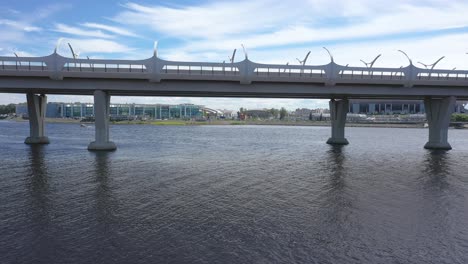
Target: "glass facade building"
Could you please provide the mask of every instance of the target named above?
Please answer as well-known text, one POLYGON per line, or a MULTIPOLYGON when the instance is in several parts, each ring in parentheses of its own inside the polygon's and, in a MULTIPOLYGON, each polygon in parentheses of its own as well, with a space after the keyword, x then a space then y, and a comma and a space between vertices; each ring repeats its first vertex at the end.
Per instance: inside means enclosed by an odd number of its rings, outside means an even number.
MULTIPOLYGON (((392 114, 425 114, 424 103, 422 100, 385 100, 369 99, 367 100, 350 100, 349 107, 349 113, 360 114, 375 114, 379 115, 392 114)), ((454 108, 454 112, 459 113, 465 113, 465 108, 466 102, 462 101, 457 101, 454 108)))
MULTIPOLYGON (((170 105, 162 104, 110 104, 110 117, 119 118, 125 118, 132 119, 136 118, 157 119, 193 119, 202 118, 204 106, 189 104, 170 105)), ((94 105, 91 103, 61 103, 51 102, 47 104, 46 117, 51 118, 79 118, 94 117, 94 105)), ((16 107, 16 114, 21 115, 27 115, 28 113, 26 104, 18 104, 16 107)))

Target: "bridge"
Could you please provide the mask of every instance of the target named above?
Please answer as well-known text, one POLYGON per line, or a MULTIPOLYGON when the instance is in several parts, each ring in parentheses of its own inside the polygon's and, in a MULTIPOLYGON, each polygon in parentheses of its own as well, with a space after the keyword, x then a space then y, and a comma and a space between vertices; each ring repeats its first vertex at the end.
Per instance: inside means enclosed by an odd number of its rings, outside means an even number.
POLYGON ((456 99, 468 101, 468 71, 456 70, 423 69, 417 67, 409 60, 409 66, 398 68, 351 67, 337 64, 332 59, 329 64, 316 66, 306 65, 283 65, 254 63, 246 57, 243 61, 230 63, 169 61, 158 58, 156 50, 151 58, 140 60, 86 59, 70 58, 59 55, 56 50, 51 55, 40 57, 0 57, 0 93, 25 93, 27 97, 30 127, 30 136, 24 142, 28 144, 43 144, 49 142, 44 130, 46 99, 46 94, 94 95, 96 139, 88 146, 88 150, 113 150, 117 147, 109 138, 109 118, 110 96, 181 96, 281 98, 313 98, 330 99, 331 123, 331 136, 326 143, 333 144, 348 144, 345 134, 345 122, 348 109, 349 99, 389 98, 402 99, 420 99, 424 101, 429 127, 429 139, 424 147, 430 149, 452 149, 447 140, 448 127, 456 99))

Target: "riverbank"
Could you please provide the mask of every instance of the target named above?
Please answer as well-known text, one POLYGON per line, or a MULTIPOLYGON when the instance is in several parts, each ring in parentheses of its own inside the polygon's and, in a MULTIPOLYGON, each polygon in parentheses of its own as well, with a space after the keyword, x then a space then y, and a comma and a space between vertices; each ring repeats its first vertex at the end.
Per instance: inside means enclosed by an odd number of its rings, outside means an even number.
MULTIPOLYGON (((330 121, 293 121, 271 120, 262 120, 264 121, 252 120, 241 121, 237 120, 211 120, 203 121, 181 120, 149 120, 145 121, 139 120, 132 120, 130 121, 111 121, 111 124, 116 125, 146 125, 169 126, 193 126, 216 125, 250 125, 281 126, 317 126, 330 127, 330 121)), ((424 123, 418 123, 414 122, 410 123, 382 122, 347 122, 346 127, 369 127, 404 128, 424 128, 424 123)), ((88 124, 93 124, 93 122, 82 122, 76 119, 58 118, 46 118, 46 123, 65 123, 88 124)), ((9 120, 19 122, 27 122, 27 120, 20 118, 7 119, 9 120)))

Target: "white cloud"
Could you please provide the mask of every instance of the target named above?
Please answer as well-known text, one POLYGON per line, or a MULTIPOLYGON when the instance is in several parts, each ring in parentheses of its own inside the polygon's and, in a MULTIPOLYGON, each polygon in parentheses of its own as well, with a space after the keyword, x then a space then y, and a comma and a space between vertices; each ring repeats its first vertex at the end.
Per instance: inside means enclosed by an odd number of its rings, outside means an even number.
POLYGON ((83 23, 82 25, 86 27, 98 29, 100 29, 117 34, 119 35, 132 37, 136 37, 139 36, 130 31, 120 27, 116 27, 102 24, 94 23, 83 23))
POLYGON ((100 30, 84 30, 77 27, 74 27, 59 23, 58 22, 55 26, 54 31, 72 35, 80 36, 85 37, 107 38, 114 38, 114 36, 104 33, 100 30))
POLYGON ((191 39, 188 47, 192 50, 226 50, 243 43, 252 48, 275 46, 321 41, 350 39, 374 37, 411 32, 435 30, 468 26, 468 3, 457 1, 448 3, 440 1, 426 1, 426 6, 418 2, 402 1, 393 1, 391 5, 384 5, 379 1, 348 1, 340 0, 330 1, 318 0, 289 2, 257 0, 258 1, 228 2, 218 2, 197 6, 178 7, 174 8, 161 6, 145 6, 134 3, 129 3, 124 6, 126 10, 117 15, 113 20, 132 25, 143 25, 165 35, 179 37, 186 40, 191 39))
POLYGON ((30 25, 30 24, 25 22, 17 21, 6 19, 0 19, 0 26, 2 25, 10 27, 14 29, 20 30, 28 32, 37 32, 42 30, 42 28, 35 26, 30 25))
MULTIPOLYGON (((101 39, 66 39, 73 47, 75 52, 79 54, 94 53, 122 53, 131 52, 133 49, 123 44, 121 44, 111 40, 101 39)), ((66 46, 62 45, 59 49, 59 53, 64 54, 69 54, 70 52, 66 46)))

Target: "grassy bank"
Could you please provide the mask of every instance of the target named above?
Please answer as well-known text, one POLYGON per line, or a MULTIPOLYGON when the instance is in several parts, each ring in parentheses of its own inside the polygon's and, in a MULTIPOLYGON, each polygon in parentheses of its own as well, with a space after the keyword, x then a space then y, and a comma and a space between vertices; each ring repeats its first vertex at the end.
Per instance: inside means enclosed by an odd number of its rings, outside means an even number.
MULTIPOLYGON (((243 121, 237 120, 218 120, 204 121, 170 120, 150 120, 146 121, 138 120, 134 120, 130 121, 111 121, 111 124, 116 125, 145 125, 168 126, 188 126, 211 125, 263 125, 294 126, 330 126, 330 121, 294 121, 272 120, 264 120, 260 121, 256 120, 247 120, 243 121)), ((424 123, 357 123, 350 122, 346 123, 346 127, 384 127, 407 128, 420 128, 424 127, 424 123)), ((72 123, 81 124, 80 120, 61 118, 47 118, 46 123, 72 123)), ((19 118, 11 119, 12 121, 25 122, 29 121, 19 118)), ((91 124, 94 122, 85 122, 85 124, 91 124)))

